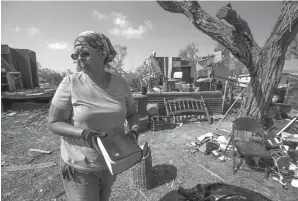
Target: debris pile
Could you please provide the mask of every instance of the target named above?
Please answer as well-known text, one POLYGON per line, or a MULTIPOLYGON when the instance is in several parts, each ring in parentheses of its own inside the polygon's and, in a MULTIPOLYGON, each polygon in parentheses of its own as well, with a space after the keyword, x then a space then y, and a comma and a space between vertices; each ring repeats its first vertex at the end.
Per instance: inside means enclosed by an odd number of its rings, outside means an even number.
POLYGON ((57 88, 56 86, 47 86, 46 84, 46 86, 38 88, 28 89, 24 89, 18 90, 14 92, 9 92, 9 91, 0 93, 2 94, 2 98, 7 99, 15 99, 20 97, 25 98, 29 98, 43 95, 46 96, 53 96, 57 88))
MULTIPOLYGON (((265 136, 264 140, 265 148, 271 155, 271 159, 260 158, 253 156, 245 157, 244 159, 247 165, 252 169, 268 169, 272 178, 277 181, 285 188, 287 184, 291 184, 293 186, 298 188, 298 133, 291 133, 287 132, 290 125, 297 121, 298 114, 277 132, 265 132, 265 136)), ((241 151, 238 151, 235 146, 233 152, 233 143, 231 139, 232 135, 232 132, 225 130, 219 130, 226 133, 222 135, 220 134, 215 134, 215 132, 209 132, 198 137, 196 137, 196 141, 191 141, 192 154, 199 152, 203 153, 206 155, 211 155, 215 158, 222 162, 225 161, 230 160, 233 156, 237 157, 241 155, 241 151)), ((249 139, 251 141, 256 142, 261 145, 263 141, 262 137, 257 136, 249 139)))
MULTIPOLYGON (((211 155, 211 154, 216 158, 217 158, 221 161, 225 161, 227 158, 222 154, 225 153, 227 155, 231 154, 232 149, 232 145, 228 142, 230 141, 230 137, 229 136, 227 140, 225 136, 223 136, 209 132, 205 134, 198 137, 196 137, 196 141, 191 142, 193 150, 192 153, 199 151, 207 155, 211 155)), ((236 147, 235 150, 236 152, 236 147)))

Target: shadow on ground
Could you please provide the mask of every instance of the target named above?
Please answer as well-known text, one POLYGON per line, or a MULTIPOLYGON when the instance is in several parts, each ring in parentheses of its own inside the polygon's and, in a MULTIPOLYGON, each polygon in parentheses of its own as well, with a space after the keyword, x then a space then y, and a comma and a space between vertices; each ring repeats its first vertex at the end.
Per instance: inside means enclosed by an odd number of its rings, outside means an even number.
POLYGON ((184 201, 185 199, 181 196, 178 194, 178 190, 173 190, 175 191, 172 191, 168 193, 163 197, 159 200, 161 201, 184 201))
POLYGON ((152 176, 151 189, 155 188, 162 185, 172 181, 177 178, 177 169, 175 166, 166 164, 161 164, 163 165, 159 165, 153 166, 152 171, 152 176))
POLYGON ((228 184, 224 183, 210 183, 206 184, 199 184, 193 187, 188 189, 184 189, 180 187, 178 191, 172 191, 165 195, 160 201, 179 201, 184 200, 183 197, 187 200, 233 200, 242 201, 240 200, 247 201, 273 201, 268 198, 257 192, 238 186, 228 184))

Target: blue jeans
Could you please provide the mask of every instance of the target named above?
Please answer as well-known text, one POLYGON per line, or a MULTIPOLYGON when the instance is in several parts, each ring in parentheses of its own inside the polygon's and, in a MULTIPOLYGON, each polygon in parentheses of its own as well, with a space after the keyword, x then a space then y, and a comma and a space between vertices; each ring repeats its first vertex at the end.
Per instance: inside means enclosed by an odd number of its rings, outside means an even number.
POLYGON ((68 201, 108 201, 111 194, 112 185, 113 185, 116 179, 116 175, 111 175, 109 170, 105 170, 96 172, 86 172, 79 170, 75 169, 64 163, 62 159, 60 161, 60 165, 62 173, 64 189, 65 189, 66 195, 68 201))

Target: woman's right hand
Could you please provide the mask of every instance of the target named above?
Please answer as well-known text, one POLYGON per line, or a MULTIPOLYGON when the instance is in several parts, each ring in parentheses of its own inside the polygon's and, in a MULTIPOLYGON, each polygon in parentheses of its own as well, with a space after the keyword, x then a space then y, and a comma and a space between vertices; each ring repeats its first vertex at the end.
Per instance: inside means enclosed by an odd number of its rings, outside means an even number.
POLYGON ((137 143, 138 139, 138 132, 134 130, 131 130, 125 134, 132 138, 135 143, 137 143))
POLYGON ((94 148, 92 139, 94 138, 92 137, 102 137, 102 138, 107 136, 108 135, 104 132, 102 132, 90 129, 84 129, 82 133, 82 136, 83 138, 91 148, 94 148))

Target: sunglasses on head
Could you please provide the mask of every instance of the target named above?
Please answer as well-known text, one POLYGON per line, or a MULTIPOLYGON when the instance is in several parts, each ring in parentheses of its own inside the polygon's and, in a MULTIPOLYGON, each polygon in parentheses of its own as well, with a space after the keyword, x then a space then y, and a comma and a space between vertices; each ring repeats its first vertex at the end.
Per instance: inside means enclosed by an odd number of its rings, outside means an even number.
POLYGON ((90 56, 89 52, 79 52, 81 53, 77 53, 71 54, 71 58, 74 60, 78 60, 80 58, 78 57, 86 59, 87 58, 90 56))

